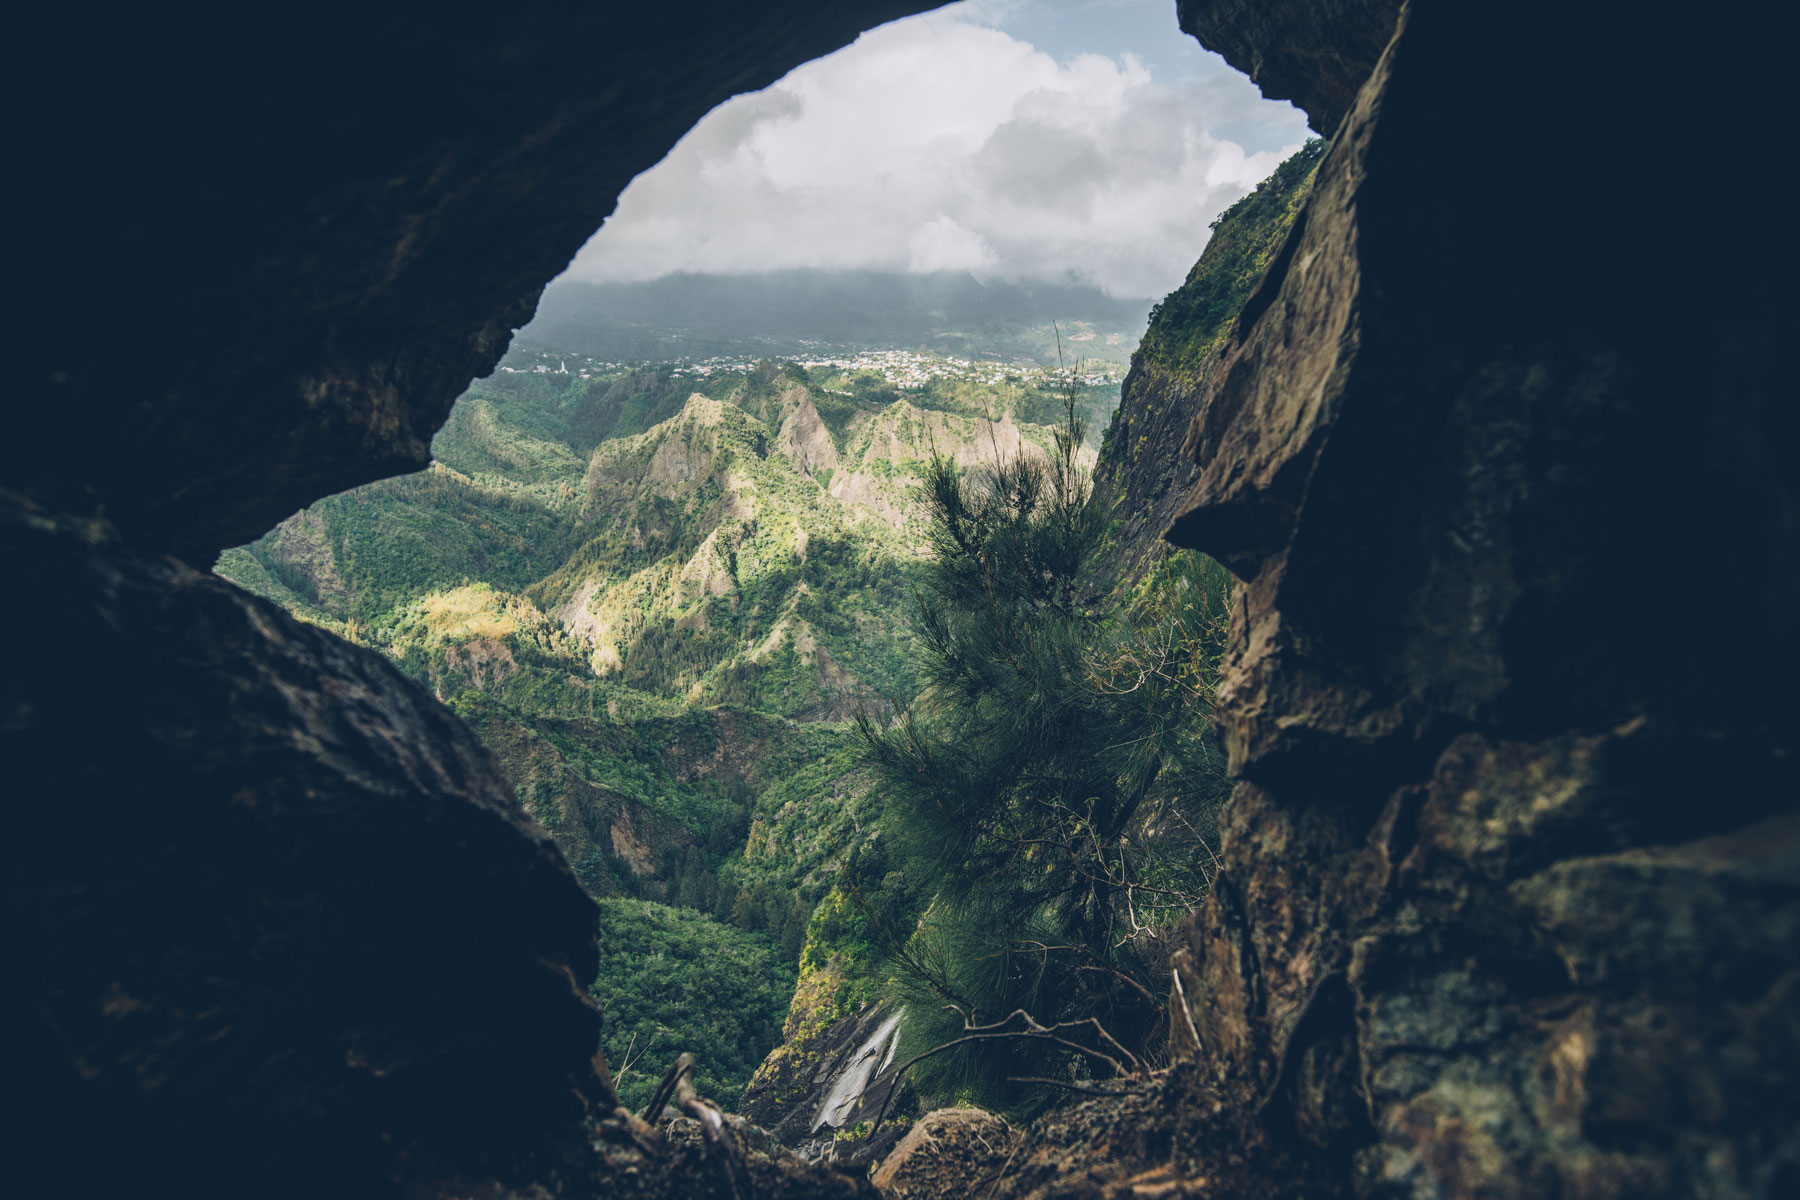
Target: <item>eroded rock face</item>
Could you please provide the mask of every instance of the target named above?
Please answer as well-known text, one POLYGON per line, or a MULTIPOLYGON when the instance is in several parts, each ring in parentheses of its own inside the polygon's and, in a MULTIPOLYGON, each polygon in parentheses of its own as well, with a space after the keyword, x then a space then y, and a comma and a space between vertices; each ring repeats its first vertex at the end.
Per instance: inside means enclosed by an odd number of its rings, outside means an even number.
POLYGON ((10 36, 25 51, 6 78, 12 122, 7 156, 32 182, 18 191, 22 237, 8 268, 15 391, 0 455, 0 481, 55 510, 104 514, 131 540, 209 564, 219 549, 249 541, 315 498, 426 464, 430 439, 469 380, 489 372, 540 293, 612 209, 616 196, 716 104, 848 42, 861 31, 922 6, 902 0, 579 7, 533 1, 487 9, 430 10, 325 2, 297 12, 188 5, 177 11, 40 9, 21 15, 10 36))
POLYGON ((917 1096, 907 1081, 896 1073, 905 1060, 896 1053, 905 1010, 887 1002, 841 1013, 834 997, 842 976, 834 965, 804 973, 784 1024, 783 1041, 759 1067, 738 1105, 743 1114, 805 1159, 865 1171, 895 1147, 918 1108, 917 1096))
POLYGON ((811 399, 802 394, 792 412, 782 421, 779 436, 782 444, 801 470, 810 476, 834 469, 839 461, 836 445, 811 399))
POLYGON ((1324 144, 1316 140, 1283 164, 1255 192, 1220 216, 1203 253, 1180 288, 1160 303, 1135 354, 1093 475, 1096 501, 1107 506, 1118 525, 1097 563, 1098 579, 1134 581, 1169 552, 1162 535, 1199 478, 1200 468, 1182 449, 1187 429, 1194 420, 1243 302, 1258 284, 1270 259, 1278 252, 1309 190, 1324 144))
MULTIPOLYGON (((1791 247, 1751 262, 1738 242, 1730 205, 1710 186, 1677 182, 1689 154, 1748 153, 1769 132, 1724 127, 1773 75, 1759 20, 1726 16, 1700 30, 1659 13, 1625 24, 1564 9, 1414 4, 1339 129, 1303 213, 1210 377, 1187 442, 1199 475, 1170 538, 1219 556, 1241 577, 1219 708, 1238 788, 1227 821, 1226 870, 1177 965, 1215 1091, 1366 1196, 1774 1196, 1800 1179, 1800 1103, 1784 1085, 1800 1066, 1800 953, 1789 931, 1800 921, 1796 699, 1799 509, 1792 466, 1771 448, 1793 444, 1795 418, 1777 369, 1791 247), (1718 100, 1683 109, 1662 101, 1654 64, 1679 56, 1718 100), (1729 608, 1732 649, 1710 643, 1693 614, 1729 608), (1581 138, 1566 121, 1577 110, 1616 132, 1604 146, 1581 138), (1509 166, 1529 160, 1556 178, 1546 191, 1509 166)), ((1216 42, 1265 37, 1257 18, 1216 42)))

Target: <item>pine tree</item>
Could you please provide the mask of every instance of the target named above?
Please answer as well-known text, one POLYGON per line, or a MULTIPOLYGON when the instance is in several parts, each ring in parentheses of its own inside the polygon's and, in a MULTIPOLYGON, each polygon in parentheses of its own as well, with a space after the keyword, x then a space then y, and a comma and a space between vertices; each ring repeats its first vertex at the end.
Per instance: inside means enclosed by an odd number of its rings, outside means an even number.
MULTIPOLYGON (((1144 1044, 1159 1021, 1156 933, 1204 892, 1207 863, 1175 838, 1173 855, 1159 853, 1152 833, 1163 824, 1204 832, 1223 790, 1218 753, 1206 725, 1211 667, 1223 608, 1223 572, 1200 559, 1167 568, 1139 601, 1116 611, 1087 570, 1104 537, 1104 521, 1079 458, 1083 434, 1072 395, 1049 460, 1024 454, 966 471, 944 457, 931 463, 923 486, 932 553, 915 598, 925 686, 919 699, 883 728, 865 713, 858 724, 889 815, 882 828, 917 893, 928 897, 916 927, 889 928, 891 957, 927 1015, 952 1004, 970 1022, 996 1022, 1021 1007, 1043 1022, 1095 1017, 1120 1038, 1144 1044)), ((937 1086, 1005 1106, 1021 1095, 1008 1079, 1074 1069, 1038 1044, 993 1040, 937 1059, 937 1086)), ((949 1040, 962 1021, 913 1023, 914 1043, 949 1040)))

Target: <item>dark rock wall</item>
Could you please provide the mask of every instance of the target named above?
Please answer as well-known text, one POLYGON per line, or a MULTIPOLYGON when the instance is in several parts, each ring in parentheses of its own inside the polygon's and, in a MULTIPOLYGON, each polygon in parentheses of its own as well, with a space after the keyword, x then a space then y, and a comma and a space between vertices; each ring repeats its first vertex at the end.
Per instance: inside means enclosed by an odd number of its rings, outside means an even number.
MULTIPOLYGON (((6 802, 1 1043, 9 1104, 0 1127, 0 1194, 13 1195, 360 1196, 496 1194, 491 1184, 556 1181, 672 1195, 730 1191, 696 1150, 661 1177, 655 1159, 587 1158, 590 1134, 614 1101, 594 1063, 599 1017, 580 992, 594 968, 594 911, 552 843, 520 812, 495 761, 448 711, 385 663, 195 568, 324 494, 425 463, 431 436, 470 377, 483 373, 632 176, 650 166, 709 108, 914 7, 903 3, 622 6, 525 2, 480 9, 387 5, 38 6, 10 15, 4 80, 16 231, 6 273, 11 377, 1 450, 0 747, 6 802)), ((848 1179, 814 1171, 791 1194, 856 1194, 848 1179)), ((783 1166, 751 1164, 780 1192, 783 1166)))
POLYGON ((545 286, 600 224, 629 180, 656 162, 709 109, 920 5, 897 0, 760 4, 578 5, 539 0, 485 7, 327 2, 278 11, 204 2, 167 8, 94 4, 29 6, 8 27, 6 159, 17 173, 18 237, 7 262, 13 388, 0 479, 57 510, 106 515, 130 540, 207 563, 218 550, 249 541, 315 498, 426 464, 430 438, 468 381, 489 371, 545 286))
MULTIPOLYGON (((1800 516, 1793 459, 1797 413, 1780 359, 1793 321, 1791 239, 1761 236, 1739 190, 1697 162, 1756 172, 1781 143, 1778 50, 1793 32, 1766 11, 1729 10, 1692 23, 1673 11, 1414 2, 1338 129, 1307 206, 1207 381, 1187 443, 1199 476, 1169 537, 1217 556, 1241 578, 1219 709, 1239 787, 1229 810, 1224 879, 1196 921, 1182 977, 1215 1086, 1281 1137, 1339 1165, 1361 1194, 1388 1196, 1778 1196, 1800 1181, 1800 1007, 1800 758, 1796 754, 1800 516)), ((1291 72, 1323 53, 1306 26, 1184 4, 1184 25, 1285 94, 1311 85, 1291 72)), ((1332 92, 1346 67, 1340 42, 1316 82, 1332 92)))
POLYGON ((78 523, 56 520, 10 502, 0 540, 11 575, 5 625, 31 634, 9 642, 0 731, 11 799, 5 850, 8 1086, 26 1103, 1 1132, 0 1178, 24 1179, 9 1195, 177 1195, 228 1184, 247 1194, 380 1194, 397 1164, 519 1177, 581 1149, 586 1107, 606 1099, 590 1064, 599 1024, 582 991, 595 969, 593 910, 543 832, 518 810, 509 784, 471 733, 389 664, 173 559, 134 555, 78 523))

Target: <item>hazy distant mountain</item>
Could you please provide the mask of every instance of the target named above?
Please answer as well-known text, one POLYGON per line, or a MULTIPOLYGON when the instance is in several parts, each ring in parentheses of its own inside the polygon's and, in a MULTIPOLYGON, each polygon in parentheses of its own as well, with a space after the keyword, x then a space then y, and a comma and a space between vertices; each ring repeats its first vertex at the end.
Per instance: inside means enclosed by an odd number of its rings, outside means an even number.
POLYGON ((937 353, 1054 364, 1057 356, 1054 322, 1062 331, 1065 356, 1127 361, 1145 327, 1152 301, 1111 297, 1096 288, 1077 284, 983 282, 966 273, 904 274, 861 271, 792 271, 753 275, 676 275, 641 283, 591 283, 560 281, 546 289, 534 321, 519 333, 522 344, 581 353, 620 363, 743 354, 793 356, 823 344, 929 350, 937 353))

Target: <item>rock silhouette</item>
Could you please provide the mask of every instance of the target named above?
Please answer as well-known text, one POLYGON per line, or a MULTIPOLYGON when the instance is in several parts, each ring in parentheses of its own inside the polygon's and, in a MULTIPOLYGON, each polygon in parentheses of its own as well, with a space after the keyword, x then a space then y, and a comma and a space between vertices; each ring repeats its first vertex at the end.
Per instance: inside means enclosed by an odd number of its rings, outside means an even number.
MULTIPOLYGON (((1218 557, 1241 579, 1219 708, 1238 786, 1228 813, 1223 873, 1175 963, 1193 1050, 1130 1096, 1073 1104, 1023 1128, 991 1196, 1789 1196, 1800 1181, 1800 777, 1800 539, 1789 372, 1795 247, 1778 218, 1793 15, 1753 5, 1709 10, 1424 1, 1193 3, 1180 21, 1332 137, 1304 207, 1210 369, 1185 396, 1191 469, 1168 537, 1218 557)), ((4 1053, 16 1102, 0 1136, 6 1194, 456 1196, 546 1185, 567 1194, 730 1195, 702 1140, 638 1141, 591 1061, 598 1020, 575 986, 592 961, 592 911, 557 853, 516 808, 493 761, 429 695, 378 660, 192 568, 323 494, 423 464, 430 435, 619 193, 712 106, 917 5, 808 3, 568 11, 529 1, 466 16, 323 4, 298 12, 34 7, 13 26, 21 64, 7 75, 24 231, 10 278, 17 387, 0 461, 6 562, 0 744, 7 770, 4 1053)), ((872 1186, 757 1145, 739 1175, 758 1195, 868 1195, 872 1186)))

